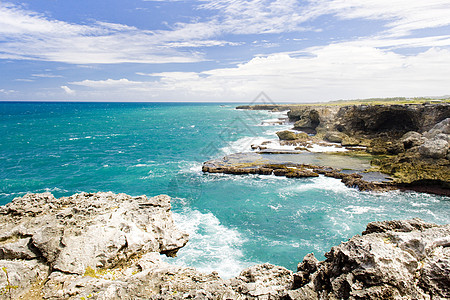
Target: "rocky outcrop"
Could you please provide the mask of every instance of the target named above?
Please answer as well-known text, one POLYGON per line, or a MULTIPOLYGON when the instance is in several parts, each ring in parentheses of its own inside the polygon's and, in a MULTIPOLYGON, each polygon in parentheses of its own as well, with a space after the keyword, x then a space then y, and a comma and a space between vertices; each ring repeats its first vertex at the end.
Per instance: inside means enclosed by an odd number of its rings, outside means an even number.
POLYGON ((238 276, 226 280, 219 277, 217 273, 205 274, 191 268, 174 266, 160 260, 161 252, 172 255, 187 242, 187 235, 179 231, 174 225, 170 215, 170 199, 167 195, 148 198, 144 196, 136 197, 110 193, 82 194, 56 199, 49 193, 25 195, 0 208, 0 299, 233 299, 448 299, 450 295, 450 225, 435 225, 418 220, 370 222, 364 232, 333 248, 325 254, 326 260, 319 262, 312 254, 308 254, 298 266, 297 272, 267 263, 246 268, 238 276))
POLYGON ((78 295, 75 284, 86 285, 89 278, 104 273, 111 277, 119 276, 133 260, 137 260, 149 253, 159 253, 172 256, 188 242, 188 235, 178 230, 172 220, 170 209, 170 198, 166 196, 159 196, 149 199, 145 196, 133 197, 124 194, 102 193, 90 194, 84 193, 58 199, 49 193, 42 194, 28 194, 0 208, 0 267, 4 268, 0 276, 0 289, 7 295, 13 298, 26 295, 45 281, 43 292, 48 297, 58 299, 78 295))
POLYGON ((174 266, 160 260, 160 253, 172 255, 187 242, 187 235, 181 232, 174 226, 170 213, 170 197, 161 195, 150 199, 144 196, 132 197, 122 194, 103 193, 89 194, 84 193, 56 199, 49 193, 39 194, 29 194, 0 208, 1 237, 0 241, 0 299, 187 299, 191 298, 216 299, 362 299, 388 298, 441 299, 450 297, 450 225, 440 226, 418 220, 375 222, 368 225, 362 236, 356 236, 325 254, 327 260, 320 262, 311 254, 307 255, 295 273, 284 268, 266 263, 254 266, 242 271, 239 276, 228 280, 221 279, 216 273, 204 274, 194 269, 174 266))
MULTIPOLYGON (((364 150, 375 157, 372 161, 372 171, 378 171, 395 177, 395 184, 401 188, 450 196, 450 103, 441 103, 437 104, 369 105, 335 106, 295 105, 282 107, 291 109, 288 113, 289 119, 297 129, 316 134, 308 139, 315 144, 320 144, 322 139, 327 142, 336 143, 350 151, 359 151, 364 150)), ((277 133, 281 140, 280 145, 297 145, 301 151, 308 145, 297 137, 298 133, 285 131, 277 133)), ((355 182, 352 178, 348 178, 347 183, 355 182)))
POLYGON ((339 110, 339 107, 335 106, 291 106, 288 115, 289 121, 294 122, 294 129, 304 131, 310 133, 315 133, 320 130, 327 130, 330 128, 335 116, 339 110))
POLYGON ((305 133, 297 133, 292 131, 286 130, 284 130, 276 133, 280 140, 288 140, 290 141, 295 140, 299 140, 304 141, 309 139, 310 137, 305 133))
POLYGON ((371 137, 384 136, 399 137, 409 131, 415 131, 421 133, 429 130, 438 123, 445 119, 450 117, 450 104, 434 104, 432 105, 370 105, 347 106, 341 107, 335 117, 334 128, 351 136, 367 136, 371 137))
POLYGON ((385 181, 370 181, 363 179, 363 175, 359 174, 355 171, 353 173, 347 172, 343 172, 339 169, 334 169, 328 166, 320 166, 288 162, 283 162, 272 160, 257 153, 235 153, 222 158, 208 161, 203 164, 202 171, 206 173, 218 173, 240 175, 256 174, 263 175, 268 175, 283 176, 289 178, 297 178, 318 177, 320 174, 329 177, 340 179, 347 186, 353 188, 357 188, 362 191, 383 191, 395 189, 395 186, 385 178, 385 181))
POLYGON ((310 132, 325 133, 331 131, 337 131, 353 137, 368 137, 370 138, 388 136, 398 138, 409 131, 415 131, 421 133, 428 131, 438 123, 447 118, 450 118, 450 103, 440 103, 438 104, 413 104, 391 105, 351 105, 347 106, 327 105, 270 105, 238 106, 237 109, 267 110, 289 110, 288 115, 289 119, 294 125, 294 129, 310 132))
POLYGON ((450 225, 440 226, 423 222, 418 219, 403 221, 396 221, 374 222, 368 225, 362 236, 356 236, 338 246, 332 248, 326 255, 326 261, 318 262, 313 255, 306 256, 303 262, 298 265, 298 272, 294 274, 294 290, 286 292, 291 299, 450 299, 450 225))
POLYGON ((450 195, 450 148, 448 140, 450 137, 450 117, 437 124, 430 130, 421 134, 417 132, 408 132, 401 137, 399 141, 391 142, 382 141, 378 144, 378 148, 372 147, 369 151, 378 151, 382 154, 390 153, 398 155, 373 160, 372 164, 379 167, 380 171, 390 174, 397 178, 394 180, 402 186, 415 188, 420 187, 420 191, 426 191, 427 189, 432 192, 437 188, 434 192, 439 194, 450 195))

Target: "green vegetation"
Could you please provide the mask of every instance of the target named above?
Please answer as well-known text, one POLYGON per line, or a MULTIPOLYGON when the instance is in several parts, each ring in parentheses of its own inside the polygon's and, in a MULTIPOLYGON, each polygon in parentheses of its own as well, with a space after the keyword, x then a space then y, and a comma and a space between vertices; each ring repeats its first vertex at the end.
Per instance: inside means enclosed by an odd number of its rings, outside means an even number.
POLYGON ((8 294, 10 299, 12 299, 11 291, 12 289, 16 289, 19 287, 17 286, 12 285, 9 279, 9 275, 6 267, 2 267, 2 269, 6 276, 6 279, 7 285, 1 288, 0 291, 0 295, 8 294))
POLYGON ((299 106, 306 105, 329 105, 336 106, 359 105, 380 105, 399 104, 397 105, 404 104, 413 104, 436 103, 450 103, 450 96, 445 96, 441 97, 416 97, 410 98, 404 97, 382 98, 355 99, 351 100, 340 100, 325 102, 320 103, 298 104, 299 106))

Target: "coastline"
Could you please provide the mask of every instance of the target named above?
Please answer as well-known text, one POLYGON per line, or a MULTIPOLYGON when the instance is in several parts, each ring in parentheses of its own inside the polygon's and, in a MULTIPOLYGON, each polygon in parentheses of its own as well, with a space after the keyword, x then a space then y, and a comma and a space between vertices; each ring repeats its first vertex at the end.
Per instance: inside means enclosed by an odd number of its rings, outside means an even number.
POLYGON ((161 260, 160 255, 173 256, 188 242, 188 235, 177 228, 172 219, 170 197, 162 195, 151 198, 145 196, 133 197, 124 194, 102 193, 83 193, 57 199, 50 193, 39 194, 28 194, 0 208, 0 268, 0 299, 22 298, 29 299, 186 299, 194 298, 213 299, 326 299, 342 298, 349 299, 401 298, 430 299, 450 297, 448 273, 450 269, 450 225, 436 225, 417 219, 376 222, 369 223, 364 232, 332 248, 326 255, 326 260, 318 261, 313 254, 307 254, 295 272, 267 263, 253 266, 244 270, 236 277, 224 280, 217 273, 203 274, 194 269, 171 265, 161 260))
POLYGON ((250 147, 260 154, 266 154, 266 160, 256 157, 249 161, 246 153, 240 154, 241 160, 236 153, 231 163, 228 155, 221 159, 208 161, 203 164, 203 172, 234 174, 260 174, 293 177, 314 177, 320 174, 341 179, 349 187, 355 187, 361 190, 389 190, 393 189, 408 190, 450 196, 450 103, 429 104, 392 104, 340 106, 320 105, 267 105, 239 106, 235 109, 250 110, 287 111, 287 117, 271 121, 275 124, 287 121, 293 129, 277 132, 279 143, 285 150, 269 148, 275 143, 268 141, 250 147), (306 152, 312 152, 315 145, 330 148, 338 146, 335 151, 346 151, 346 155, 350 156, 362 154, 371 155, 370 167, 363 172, 379 172, 393 179, 383 181, 365 180, 360 172, 343 172, 328 165, 318 166, 305 163, 293 166, 290 162, 275 162, 270 159, 270 154, 285 154, 300 157, 306 152))
MULTIPOLYGON (((385 194, 363 193, 347 188, 337 180, 321 176, 308 179, 289 179, 273 176, 255 175, 257 176, 211 175, 203 174, 198 168, 201 163, 197 162, 195 171, 188 170, 194 165, 190 162, 184 162, 180 169, 187 172, 175 178, 180 182, 193 179, 203 184, 208 183, 203 186, 202 196, 207 203, 218 202, 226 202, 226 205, 218 206, 217 210, 213 211, 207 215, 199 213, 198 218, 212 217, 212 221, 223 224, 218 230, 220 234, 209 237, 216 239, 224 239, 231 231, 223 229, 232 228, 238 223, 229 222, 220 211, 228 206, 232 206, 231 211, 240 211, 245 205, 250 206, 256 205, 265 208, 260 210, 248 210, 240 217, 245 216, 247 222, 238 230, 254 231, 253 237, 258 237, 264 234, 256 228, 264 224, 265 220, 261 223, 251 218, 252 214, 264 216, 269 212, 274 212, 271 216, 276 220, 274 226, 276 234, 285 234, 281 225, 282 212, 288 214, 291 226, 288 230, 297 232, 295 238, 288 237, 282 247, 273 247, 275 251, 288 250, 289 256, 295 256, 295 261, 300 262, 305 253, 303 249, 307 248, 309 252, 313 250, 319 260, 327 259, 319 257, 334 245, 338 245, 342 239, 346 239, 362 231, 362 227, 357 230, 346 231, 345 227, 351 226, 355 228, 354 224, 366 224, 372 220, 399 219, 406 219, 416 216, 421 216, 428 222, 440 224, 446 223, 447 200, 439 197, 409 193, 413 198, 399 197, 404 200, 394 199, 402 193, 390 192, 385 194), (323 211, 326 207, 315 206, 318 198, 313 196, 310 203, 302 201, 311 194, 320 192, 319 197, 330 205, 334 205, 333 209, 327 213, 323 211), (321 239, 329 239, 333 234, 343 237, 323 247, 314 247, 309 241, 317 241, 321 239), (312 233, 312 240, 307 240, 306 233, 296 226, 297 222, 303 224, 307 231, 312 233), (230 191, 231 186, 233 190, 233 197, 219 197, 225 191, 230 191), (339 194, 336 203, 332 204, 331 194, 339 194), (330 229, 331 235, 324 234, 319 237, 317 233, 330 229), (254 185, 254 188, 237 189, 240 185, 254 185), (209 184, 216 181, 221 181, 221 185, 227 184, 222 189, 219 184, 209 184), (317 209, 322 210, 321 219, 316 213, 317 209), (326 220, 333 217, 334 225, 326 220), (294 192, 298 189, 309 193, 301 193, 294 192), (266 194, 269 189, 274 190, 271 194, 266 194), (317 228, 313 225, 321 223, 321 227, 317 228), (261 186, 265 188, 264 195, 261 191, 261 186), (304 208, 311 205, 311 209, 304 208), (295 253, 302 253, 296 257, 295 253), (279 198, 272 196, 278 194, 279 198), (441 202, 440 206, 435 204, 441 202), (249 194, 254 194, 252 198, 249 194), (244 205, 239 205, 247 201, 244 205)), ((140 265, 135 267, 121 266, 126 269, 114 268, 106 268, 90 266, 90 269, 85 267, 83 275, 59 274, 57 269, 48 282, 58 282, 53 288, 63 290, 64 296, 55 295, 54 299, 65 299, 69 298, 78 299, 82 297, 98 298, 110 296, 114 299, 111 293, 116 293, 115 297, 125 297, 130 290, 123 291, 128 286, 134 292, 139 293, 134 298, 150 299, 155 298, 181 299, 187 297, 200 297, 213 298, 219 294, 225 297, 233 298, 232 294, 247 298, 286 297, 288 292, 294 298, 301 298, 298 293, 303 287, 292 290, 294 281, 293 277, 297 278, 296 285, 306 281, 311 278, 313 273, 303 273, 295 275, 298 271, 291 264, 274 263, 285 266, 288 270, 268 264, 263 264, 247 269, 240 275, 228 279, 218 278, 217 274, 210 271, 197 272, 185 267, 167 267, 159 262, 160 254, 152 252, 140 260, 140 265), (287 280, 279 283, 270 278, 278 278, 276 274, 287 280), (283 286, 278 290, 274 290, 273 286, 283 286), (127 273, 121 273, 125 269, 127 273), (289 289, 284 287, 290 285, 289 289), (142 283, 149 283, 150 286, 142 283), (139 268, 144 268, 141 272, 139 268), (161 283, 161 278, 165 279, 161 283), (246 288, 248 292, 243 292, 246 288), (266 284, 262 283, 266 280, 266 284)), ((152 169, 158 176, 157 169, 152 167, 154 163, 159 163, 156 159, 152 162, 148 160, 128 159, 121 169, 111 165, 111 161, 120 162, 115 160, 119 154, 113 154, 109 160, 100 164, 101 176, 95 177, 101 180, 108 180, 108 174, 122 174, 126 171, 134 174, 138 177, 145 176, 145 181, 138 181, 140 187, 143 183, 148 184, 159 179, 148 172, 152 169)), ((35 245, 34 239, 39 239, 39 236, 33 237, 26 235, 13 235, 11 239, 7 238, 0 242, 8 255, 12 255, 10 250, 19 247, 20 255, 37 256, 42 254, 31 254, 26 250, 32 239, 31 246, 35 245), (11 248, 11 243, 18 242, 11 248)), ((94 217, 92 210, 79 210, 79 203, 66 205, 67 211, 61 214, 57 213, 52 216, 45 217, 46 222, 56 216, 60 217, 65 216, 63 222, 67 221, 70 226, 77 224, 82 225, 73 232, 83 234, 84 225, 79 222, 82 217, 78 217, 77 213, 90 217, 94 217)), ((85 142, 85 146, 94 141, 98 144, 101 136, 93 134, 83 130, 81 134, 69 138, 81 138, 76 140, 67 140, 67 144, 73 144, 77 146, 72 149, 78 151, 80 143, 85 142)), ((24 267, 17 272, 21 274, 31 274, 27 271, 35 272, 45 277, 48 272, 44 265, 43 269, 38 265, 34 265, 36 258, 18 260, 24 260, 24 267)), ((30 205, 24 210, 17 209, 20 213, 7 214, 13 216, 15 220, 6 223, 16 224, 19 219, 21 213, 26 212, 30 221, 39 216, 39 211, 43 208, 30 205)), ((173 205, 179 209, 176 214, 180 214, 182 205, 188 205, 194 209, 199 209, 198 202, 181 194, 184 199, 174 198, 173 205)), ((177 128, 176 132, 195 132, 201 123, 180 123, 177 128), (188 130, 182 129, 183 126, 188 130)), ((264 252, 268 249, 267 245, 269 241, 263 237, 250 244, 261 248, 264 252)), ((43 206, 53 209, 57 206, 59 202, 68 204, 67 200, 61 199, 49 201, 49 206, 43 206)), ((111 189, 100 184, 103 187, 82 186, 76 188, 79 190, 91 190, 111 189)), ((212 244, 201 244, 200 248, 195 249, 198 256, 202 255, 197 250, 209 251, 212 244)), ((8 263, 6 266, 8 274, 14 279, 12 266, 17 265, 8 263)), ((105 216, 117 213, 118 205, 114 204, 105 216)), ((96 194, 87 194, 87 203, 92 202, 94 207, 98 208, 96 202, 89 200, 96 194)), ((160 190, 147 188, 146 193, 161 194, 160 190)), ((410 230, 411 226, 409 221, 400 226, 404 230, 410 230)), ((378 241, 384 243, 390 240, 394 234, 391 234, 378 241)), ((180 197, 176 189, 170 189, 171 196, 180 197)), ((437 246, 436 250, 445 252, 448 247, 444 246, 437 246)), ((131 201, 142 202, 142 197, 131 197, 131 201)), ((141 118, 136 117, 138 128, 142 127, 141 118)), ((126 226, 122 228, 118 228, 119 236, 123 234, 122 230, 128 230, 126 226)), ((139 195, 144 192, 131 192, 127 189, 127 194, 139 195)), ((200 223, 198 227, 203 231, 207 223, 200 223)), ((74 193, 67 188, 64 192, 66 196, 74 193)), ((23 287, 23 281, 20 284, 12 282, 11 286, 18 286, 23 287)), ((124 188, 121 185, 112 187, 116 191, 124 188)), ((260 155, 283 156, 289 154, 265 154, 260 155)), ((271 127, 256 127, 269 132, 271 127)), ((123 142, 119 144, 127 146, 133 145, 133 143, 123 142)), ((171 177, 167 176, 159 181, 167 182, 171 177)), ((264 257, 256 262, 272 261, 264 257)), ((315 268, 314 260, 305 260, 312 262, 307 264, 315 268)), ((347 151, 336 156, 348 157, 347 151)), ((180 223, 183 230, 187 230, 186 223, 180 223)), ((185 214, 182 218, 192 218, 192 214, 185 214)), ((161 165, 161 172, 167 170, 167 166, 161 165)), ((191 242, 196 242, 193 234, 191 241, 186 244, 188 247, 191 242)), ((1 282, 6 282, 4 272, 0 271, 3 277, 1 282)), ((153 201, 148 201, 155 208, 159 207, 153 201)), ((30 289, 34 290, 40 290, 38 284, 30 289)), ((201 209, 208 210, 213 206, 207 205, 201 209)), ((119 147, 116 153, 126 149, 126 147, 119 147)), ((105 141, 116 136, 104 136, 105 141)), ((238 116, 234 109, 228 109, 233 112, 233 116, 238 116)), ((94 240, 85 244, 90 245, 98 242, 94 240)), ((123 240, 119 239, 117 245, 123 245, 123 240)), ((350 282, 360 286, 359 280, 350 282)), ((188 266, 197 266, 195 260, 188 266)), ((237 137, 239 139, 248 136, 244 134, 237 137)), ((60 247, 57 243, 48 247, 60 247)), ((342 277, 351 277, 355 275, 348 274, 342 277)), ((135 260, 131 259, 129 263, 134 264, 135 260)), ((120 213, 128 214, 126 209, 120 213)), ((92 225, 100 220, 94 219, 92 225)), ((55 191, 60 197, 62 192, 55 191)), ((201 197, 197 192, 193 196, 201 197)), ((228 263, 227 259, 219 263, 228 263)), ((259 150, 255 148, 255 152, 264 152, 259 150)), ((248 239, 251 235, 241 237, 248 239)), ((250 254, 247 252, 242 252, 246 256, 250 254)), ((93 132, 99 130, 96 126, 93 132)), ((307 151, 303 153, 316 154, 307 151)), ((185 189, 186 186, 177 185, 185 189)), ((121 196, 122 200, 128 196, 121 196)), ((273 244, 282 240, 275 240, 273 244)), ((401 293, 408 293, 402 289, 401 293)), ((315 299, 311 295, 308 299, 315 299)), ((246 266, 237 269, 243 270, 246 266)), ((126 239, 128 245, 132 244, 126 239)), ((127 181, 127 186, 132 181, 127 181)), ((216 263, 213 268, 218 268, 216 263)), ((142 151, 138 156, 142 157, 142 151)), ((174 172, 180 172, 177 168, 174 172)), ((164 191, 168 189, 166 184, 164 191)), ((30 224, 36 224, 34 220, 30 224)), ((367 253, 369 259, 371 253, 367 253)), ((300 272, 306 272, 303 268, 300 272)), ((366 276, 371 277, 370 272, 366 276)), ((10 288, 14 291, 19 289, 10 288)), ((60 241, 66 242, 64 238, 60 241)), ((385 279, 379 278, 381 282, 385 279)), ((7 293, 2 295, 8 297, 7 293)), ((325 274, 321 273, 320 278, 325 274)), ((163 135, 160 140, 164 140, 163 135)), ((92 168, 87 169, 92 172, 92 168)), ((40 230, 42 227, 36 226, 40 230)), ((40 283, 45 284, 45 280, 40 283)), ((434 292, 437 296, 439 292, 434 292)), ((79 251, 75 248, 74 252, 79 251)), ((260 116, 263 114, 254 114, 260 116)), ((226 252, 225 256, 230 254, 226 252)), ((171 146, 170 142, 167 147, 171 146)))

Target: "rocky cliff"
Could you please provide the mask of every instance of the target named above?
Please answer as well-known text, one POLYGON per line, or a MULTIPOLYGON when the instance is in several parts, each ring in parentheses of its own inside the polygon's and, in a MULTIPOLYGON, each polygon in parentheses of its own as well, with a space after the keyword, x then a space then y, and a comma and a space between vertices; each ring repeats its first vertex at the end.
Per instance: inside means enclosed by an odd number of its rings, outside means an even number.
MULTIPOLYGON (((439 103, 437 104, 370 105, 333 106, 321 105, 293 105, 240 107, 244 109, 252 109, 289 110, 288 114, 289 120, 293 125, 293 129, 315 134, 316 141, 322 139, 328 142, 339 143, 344 147, 356 147, 360 151, 362 146, 370 154, 376 156, 372 161, 373 171, 380 171, 394 177, 394 184, 401 188, 446 195, 450 195, 450 103, 439 103)), ((305 142, 298 138, 300 134, 289 131, 284 131, 277 133, 281 141, 289 140, 290 144, 301 144, 305 142)))
POLYGON ((0 208, 0 299, 242 299, 449 299, 450 293, 450 225, 440 226, 418 220, 375 222, 368 225, 362 236, 356 236, 327 252, 325 261, 319 262, 312 254, 308 254, 295 272, 269 264, 257 265, 242 271, 237 277, 227 280, 221 279, 216 273, 204 274, 193 269, 174 266, 160 261, 160 254, 175 255, 178 249, 186 244, 188 236, 177 229, 171 217, 169 196, 145 197, 133 197, 122 194, 104 193, 89 194, 84 193, 58 199, 48 193, 42 194, 29 194, 0 208))

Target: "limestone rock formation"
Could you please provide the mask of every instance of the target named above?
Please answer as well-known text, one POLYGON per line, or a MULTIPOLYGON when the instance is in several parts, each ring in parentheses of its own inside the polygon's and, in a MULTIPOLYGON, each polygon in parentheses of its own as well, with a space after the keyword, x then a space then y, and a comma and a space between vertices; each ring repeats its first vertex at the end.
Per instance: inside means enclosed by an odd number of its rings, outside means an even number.
POLYGON ((378 137, 383 134, 392 137, 400 137, 409 131, 425 132, 429 130, 438 123, 445 119, 450 117, 450 104, 436 104, 434 105, 370 105, 347 106, 341 107, 335 117, 334 128, 351 136, 365 136, 378 137))
POLYGON ((320 263, 311 255, 307 256, 298 267, 298 271, 294 276, 294 290, 287 292, 291 299, 448 299, 450 295, 450 225, 439 226, 427 223, 417 219, 412 220, 376 222, 370 223, 362 236, 356 236, 338 246, 332 248, 330 252, 325 254, 326 260, 320 263))
POLYGON ((50 193, 28 194, 0 208, 0 267, 5 268, 3 276, 9 275, 10 285, 20 287, 7 292, 16 297, 30 291, 34 284, 38 284, 50 272, 49 281, 47 285, 48 295, 53 295, 48 289, 54 283, 53 279, 67 276, 77 278, 93 270, 102 270, 119 269, 131 260, 151 252, 173 255, 188 242, 188 235, 178 230, 172 220, 170 200, 169 196, 159 196, 149 199, 144 196, 134 198, 124 194, 102 193, 91 194, 83 193, 57 199, 50 193))
POLYGON ((172 255, 187 242, 187 235, 179 231, 173 223, 170 212, 170 197, 158 196, 149 199, 145 196, 133 197, 122 194, 104 193, 89 194, 85 193, 56 199, 50 193, 25 195, 0 208, 0 299, 184 299, 420 299, 446 299, 450 297, 450 225, 439 226, 418 220, 374 222, 369 224, 361 236, 356 236, 325 254, 327 260, 320 262, 309 253, 299 265, 296 273, 281 267, 266 263, 245 269, 235 278, 224 280, 217 273, 203 274, 192 268, 174 266, 160 260, 161 253, 172 255))

